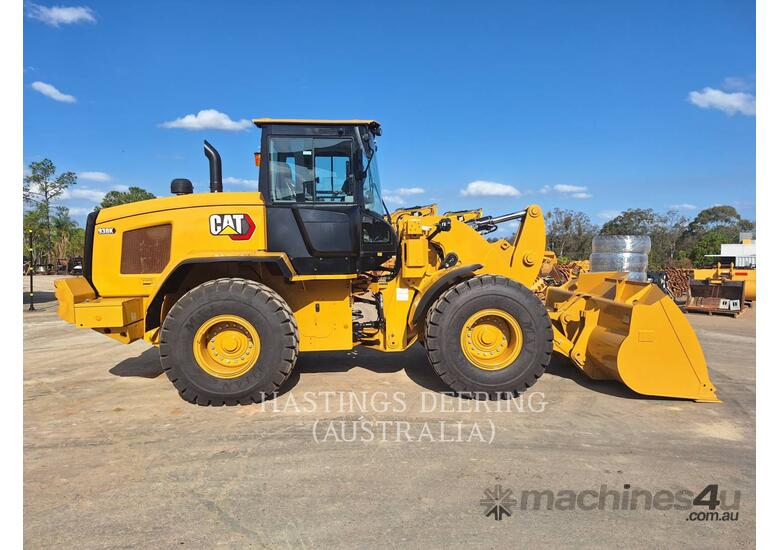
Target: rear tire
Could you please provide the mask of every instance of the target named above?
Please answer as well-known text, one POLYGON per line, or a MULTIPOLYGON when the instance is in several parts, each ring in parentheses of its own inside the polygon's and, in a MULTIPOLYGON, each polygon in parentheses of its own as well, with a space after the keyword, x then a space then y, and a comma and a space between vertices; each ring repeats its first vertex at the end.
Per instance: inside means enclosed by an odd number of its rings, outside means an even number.
POLYGON ((446 384, 464 397, 480 399, 495 399, 515 397, 530 387, 541 377, 549 363, 553 348, 553 337, 550 319, 544 306, 530 290, 515 281, 504 277, 487 275, 472 278, 455 285, 444 292, 427 312, 425 344, 429 360, 435 371, 446 384), (472 343, 472 331, 477 338, 480 322, 473 319, 479 319, 488 329, 485 333, 489 341, 483 346, 472 343))
POLYGON ((277 391, 291 373, 297 359, 299 338, 296 321, 289 307, 281 296, 267 286, 251 280, 235 278, 223 278, 204 283, 189 291, 176 302, 167 315, 162 327, 160 341, 160 356, 163 369, 184 400, 204 406, 215 406, 258 403, 277 391), (216 339, 225 349, 210 347, 216 339))

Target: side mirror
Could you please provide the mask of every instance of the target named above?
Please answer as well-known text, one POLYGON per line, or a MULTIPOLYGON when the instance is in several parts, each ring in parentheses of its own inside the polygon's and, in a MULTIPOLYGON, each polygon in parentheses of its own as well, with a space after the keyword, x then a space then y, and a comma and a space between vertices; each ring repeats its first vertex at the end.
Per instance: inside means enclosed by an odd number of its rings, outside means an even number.
POLYGON ((184 195, 193 193, 193 186, 191 181, 187 179, 182 178, 178 178, 172 180, 170 188, 171 188, 171 193, 177 195, 184 195))

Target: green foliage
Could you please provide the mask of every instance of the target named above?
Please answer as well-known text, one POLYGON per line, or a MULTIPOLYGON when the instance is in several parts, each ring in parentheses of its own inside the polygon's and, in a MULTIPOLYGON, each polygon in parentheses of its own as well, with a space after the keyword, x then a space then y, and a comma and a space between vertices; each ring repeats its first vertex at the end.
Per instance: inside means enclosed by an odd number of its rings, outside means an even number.
POLYGON ((734 207, 725 205, 718 205, 702 210, 691 222, 688 227, 688 232, 698 236, 717 228, 736 228, 742 219, 734 207))
POLYGON ((661 223, 659 215, 653 209, 628 209, 603 225, 600 231, 601 235, 650 235, 657 226, 661 223))
POLYGON ((46 263, 47 238, 45 218, 45 213, 43 209, 40 205, 36 205, 31 209, 24 212, 23 223, 24 234, 23 237, 23 247, 25 260, 29 257, 30 253, 29 248, 30 244, 29 237, 31 231, 33 240, 33 251, 34 263, 38 264, 42 263, 46 263))
POLYGON ((38 162, 32 161, 29 166, 30 174, 24 177, 23 192, 24 201, 29 204, 44 205, 47 211, 51 202, 61 196, 69 186, 76 184, 77 180, 75 173, 71 172, 65 172, 55 177, 56 168, 52 161, 48 159, 44 159, 38 162))
POLYGON ((659 270, 669 265, 690 265, 703 266, 713 263, 712 258, 707 258, 706 254, 719 254, 721 244, 738 242, 739 232, 755 230, 755 223, 742 218, 733 206, 719 205, 701 211, 694 219, 690 221, 673 210, 663 214, 650 209, 628 209, 603 225, 599 233, 604 234, 650 235, 652 242, 652 247, 649 256, 649 270, 659 270))
POLYGON ((33 237, 33 256, 35 264, 45 264, 54 263, 56 259, 77 256, 81 256, 83 252, 85 231, 70 216, 67 207, 57 206, 53 208, 54 213, 47 224, 45 210, 41 205, 37 205, 24 213, 23 223, 24 227, 24 253, 25 261, 29 256, 29 236, 31 230, 33 237))
POLYGON ((156 198, 155 195, 139 187, 129 187, 128 191, 111 191, 107 193, 100 204, 99 208, 107 208, 124 204, 156 198))
POLYGON ((67 207, 57 206, 51 221, 53 249, 55 258, 65 258, 71 256, 81 255, 83 248, 83 237, 84 231, 78 227, 77 222, 70 217, 67 207))
POLYGON ((556 208, 546 213, 547 237, 547 248, 555 252, 559 259, 564 258, 585 259, 589 257, 592 240, 598 229, 585 213, 569 210, 563 210, 556 208))
POLYGON ((695 240, 689 256, 694 265, 699 267, 708 265, 714 263, 713 258, 707 258, 706 255, 711 254, 720 254, 720 244, 731 243, 735 241, 731 227, 717 227, 707 231, 700 235, 695 240))
POLYGON ((56 168, 53 162, 47 158, 40 161, 34 161, 30 163, 29 168, 30 173, 23 178, 23 196, 24 202, 32 207, 30 219, 25 213, 25 226, 29 222, 36 232, 41 234, 39 248, 40 257, 37 261, 41 263, 53 263, 55 259, 55 236, 52 224, 52 202, 63 195, 67 188, 77 183, 77 178, 74 172, 65 172, 55 177, 56 168))

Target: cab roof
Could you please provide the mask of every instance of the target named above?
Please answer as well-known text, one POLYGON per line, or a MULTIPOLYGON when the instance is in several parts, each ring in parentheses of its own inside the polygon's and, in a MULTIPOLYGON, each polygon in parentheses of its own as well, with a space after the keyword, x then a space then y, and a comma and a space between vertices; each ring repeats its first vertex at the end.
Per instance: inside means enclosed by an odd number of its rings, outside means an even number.
POLYGON ((359 119, 345 120, 328 120, 306 119, 285 119, 263 118, 256 118, 251 121, 257 126, 261 127, 274 124, 295 125, 339 125, 343 126, 347 125, 352 126, 363 125, 380 127, 380 123, 375 120, 363 120, 359 119))

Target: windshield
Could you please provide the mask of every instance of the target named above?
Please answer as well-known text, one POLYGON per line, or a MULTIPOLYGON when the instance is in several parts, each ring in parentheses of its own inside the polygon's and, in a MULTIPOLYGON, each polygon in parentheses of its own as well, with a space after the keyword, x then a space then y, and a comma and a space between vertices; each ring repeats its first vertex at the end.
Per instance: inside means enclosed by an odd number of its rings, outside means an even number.
POLYGON ((363 160, 364 166, 368 167, 367 173, 363 185, 363 195, 365 208, 381 216, 384 216, 384 208, 381 196, 381 190, 376 150, 376 145, 372 143, 372 147, 369 147, 367 151, 364 149, 363 160))

